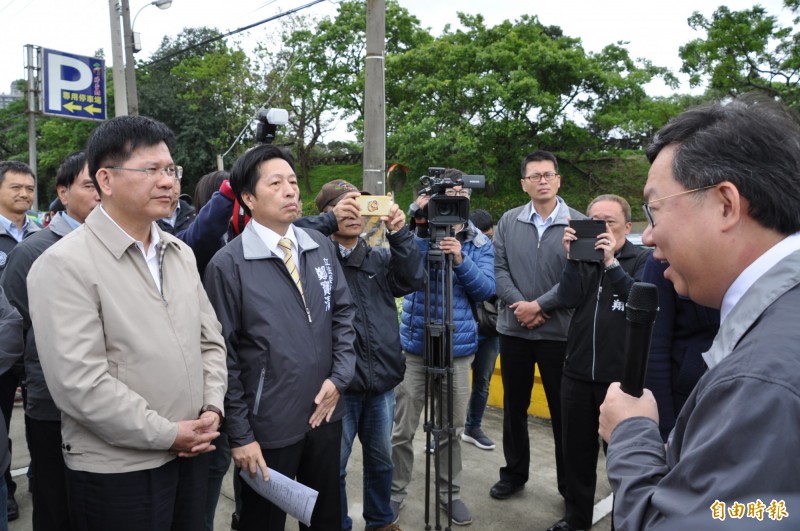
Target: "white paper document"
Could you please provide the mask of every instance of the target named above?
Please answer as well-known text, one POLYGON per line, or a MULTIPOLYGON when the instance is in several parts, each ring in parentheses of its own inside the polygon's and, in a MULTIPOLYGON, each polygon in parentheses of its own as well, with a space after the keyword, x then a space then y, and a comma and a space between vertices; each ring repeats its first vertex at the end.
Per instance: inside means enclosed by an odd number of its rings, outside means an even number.
POLYGON ((245 482, 259 494, 277 506, 288 514, 306 525, 310 527, 310 520, 318 496, 318 492, 272 469, 269 469, 269 481, 264 481, 260 468, 257 468, 257 477, 252 479, 247 471, 241 469, 240 476, 245 482))

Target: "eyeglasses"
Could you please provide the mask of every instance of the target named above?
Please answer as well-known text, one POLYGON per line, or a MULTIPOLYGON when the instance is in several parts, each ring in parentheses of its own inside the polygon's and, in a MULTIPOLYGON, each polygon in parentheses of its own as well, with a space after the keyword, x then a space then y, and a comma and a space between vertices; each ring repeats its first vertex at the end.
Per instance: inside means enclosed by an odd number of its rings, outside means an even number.
POLYGON ((717 186, 717 184, 710 185, 673 194, 663 197, 655 199, 643 204, 642 207, 644 211, 649 223, 651 227, 654 227, 654 221, 650 207, 651 204, 657 202, 665 200, 671 198, 687 194, 694 193, 712 188, 717 186))
POLYGON ((526 179, 530 181, 538 182, 543 178, 548 182, 550 182, 560 174, 553 172, 545 172, 543 173, 533 173, 524 177, 526 179))
POLYGON ((143 168, 132 168, 111 166, 106 168, 108 169, 132 171, 143 173, 149 177, 152 178, 159 174, 163 174, 176 180, 177 181, 181 181, 183 172, 182 166, 171 166, 143 168))
POLYGON ((470 197, 470 189, 466 189, 456 190, 452 188, 450 188, 445 190, 445 195, 448 196, 453 196, 470 197))

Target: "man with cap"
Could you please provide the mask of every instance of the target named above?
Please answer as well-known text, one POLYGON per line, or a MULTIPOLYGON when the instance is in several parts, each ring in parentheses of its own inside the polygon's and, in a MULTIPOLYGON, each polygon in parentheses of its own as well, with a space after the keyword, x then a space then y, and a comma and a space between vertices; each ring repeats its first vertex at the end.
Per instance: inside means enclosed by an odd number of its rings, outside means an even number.
MULTIPOLYGON (((357 354, 355 376, 343 397, 345 409, 340 457, 340 476, 343 530, 352 530, 352 519, 348 516, 345 478, 347 464, 356 434, 360 439, 363 455, 363 516, 368 529, 383 530, 398 530, 390 505, 392 473, 391 436, 395 402, 394 387, 402 381, 405 370, 405 360, 401 349, 395 299, 421 289, 424 281, 424 270, 420 251, 406 225, 404 213, 394 203, 387 216, 380 217, 385 223, 389 248, 371 248, 361 236, 365 227, 365 217, 350 216, 340 221, 338 231, 330 236, 337 246, 337 256, 344 271, 356 311, 353 323, 356 333, 355 350, 357 354)), ((320 213, 331 211, 344 198, 358 193, 358 189, 347 181, 335 180, 325 184, 315 199, 320 213)))

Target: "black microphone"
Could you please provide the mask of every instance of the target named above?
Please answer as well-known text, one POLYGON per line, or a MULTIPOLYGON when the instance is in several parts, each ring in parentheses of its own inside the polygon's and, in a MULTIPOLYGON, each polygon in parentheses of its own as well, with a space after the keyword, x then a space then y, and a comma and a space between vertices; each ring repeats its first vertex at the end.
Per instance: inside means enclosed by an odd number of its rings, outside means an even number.
POLYGON ((642 396, 651 342, 652 331, 658 308, 658 296, 657 287, 651 283, 637 282, 631 286, 626 305, 626 318, 627 322, 624 348, 625 362, 621 384, 622 391, 637 398, 642 396))

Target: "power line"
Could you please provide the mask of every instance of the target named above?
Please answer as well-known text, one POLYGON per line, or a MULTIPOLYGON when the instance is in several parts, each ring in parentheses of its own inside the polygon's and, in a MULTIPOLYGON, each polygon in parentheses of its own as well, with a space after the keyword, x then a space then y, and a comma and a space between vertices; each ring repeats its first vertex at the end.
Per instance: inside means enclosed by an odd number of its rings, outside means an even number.
POLYGON ((220 40, 232 35, 248 30, 252 28, 297 12, 315 5, 326 0, 315 0, 309 3, 260 21, 229 32, 219 36, 213 37, 180 50, 174 52, 165 56, 154 60, 146 64, 149 66, 167 60, 191 50, 220 40))

